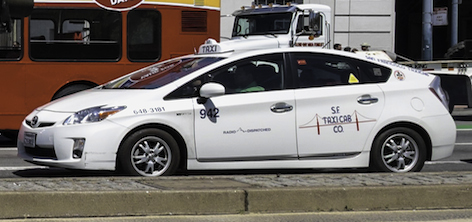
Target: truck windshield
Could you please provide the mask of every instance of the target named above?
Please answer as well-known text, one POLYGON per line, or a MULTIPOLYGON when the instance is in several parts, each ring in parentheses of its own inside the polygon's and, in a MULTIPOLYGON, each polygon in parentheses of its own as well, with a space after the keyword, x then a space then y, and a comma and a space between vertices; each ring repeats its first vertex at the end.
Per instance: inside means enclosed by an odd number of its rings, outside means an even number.
POLYGON ((234 37, 237 36, 260 35, 269 34, 285 34, 289 33, 290 28, 292 19, 292 13, 272 13, 268 14, 258 14, 244 15, 240 15, 235 18, 235 23, 232 36, 234 37))
POLYGON ((104 85, 102 89, 155 89, 170 83, 187 75, 206 66, 223 59, 219 57, 191 57, 187 58, 181 58, 173 59, 152 65, 118 79, 112 81, 104 85))

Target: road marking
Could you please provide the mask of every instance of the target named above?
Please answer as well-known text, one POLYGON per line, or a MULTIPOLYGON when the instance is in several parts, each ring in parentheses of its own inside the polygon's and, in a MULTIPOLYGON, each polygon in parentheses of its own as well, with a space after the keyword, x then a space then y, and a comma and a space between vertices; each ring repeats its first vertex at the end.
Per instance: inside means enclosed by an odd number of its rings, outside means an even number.
MULTIPOLYGON (((10 167, 0 167, 0 171, 18 171, 23 170, 40 169, 46 169, 50 167, 44 166, 12 166, 10 167)), ((469 163, 461 161, 457 160, 459 161, 427 161, 426 160, 425 165, 430 165, 447 164, 469 164, 469 163)))
POLYGON ((37 169, 41 169, 48 168, 50 167, 42 166, 16 166, 12 167, 0 167, 0 171, 17 171, 22 170, 37 169))
POLYGON ((0 148, 0 151, 17 151, 17 148, 0 148))
POLYGON ((462 146, 472 146, 472 143, 455 143, 455 145, 462 146))
POLYGON ((424 163, 428 165, 443 164, 469 164, 469 163, 462 161, 459 160, 455 161, 427 161, 424 163))

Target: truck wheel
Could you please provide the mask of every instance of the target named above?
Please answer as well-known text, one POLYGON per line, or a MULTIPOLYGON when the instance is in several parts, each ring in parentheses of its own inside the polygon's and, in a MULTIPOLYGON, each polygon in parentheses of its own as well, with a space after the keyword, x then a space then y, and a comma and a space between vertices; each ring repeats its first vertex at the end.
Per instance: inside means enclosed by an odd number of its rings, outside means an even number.
POLYGON ((55 94, 51 100, 52 101, 68 95, 81 91, 92 88, 95 86, 84 84, 74 84, 60 90, 55 94))
POLYGON ((134 133, 123 141, 118 152, 117 167, 122 172, 127 175, 146 176, 151 177, 169 175, 173 174, 176 170, 179 164, 180 158, 180 152, 177 143, 173 137, 165 131, 158 129, 143 129, 134 133))
POLYGON ((426 146, 424 141, 420 135, 412 129, 403 127, 399 127, 390 129, 380 134, 374 141, 371 151, 370 168, 376 171, 387 172, 416 172, 421 170, 426 159, 426 146))

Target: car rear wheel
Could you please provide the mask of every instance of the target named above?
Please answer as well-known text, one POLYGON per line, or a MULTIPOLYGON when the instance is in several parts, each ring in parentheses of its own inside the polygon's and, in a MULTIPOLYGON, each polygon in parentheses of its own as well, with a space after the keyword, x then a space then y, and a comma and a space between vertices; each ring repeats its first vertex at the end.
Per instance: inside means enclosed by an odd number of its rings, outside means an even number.
POLYGON ((134 133, 123 142, 118 153, 118 164, 117 168, 124 173, 128 175, 137 175, 153 177, 155 176, 170 175, 174 173, 179 164, 180 154, 177 143, 173 137, 165 131, 158 129, 143 129, 134 133))
POLYGON ((426 146, 424 141, 420 135, 412 129, 403 127, 399 127, 390 129, 382 133, 375 139, 371 152, 371 157, 370 168, 376 171, 387 172, 416 172, 421 170, 426 159, 426 146))

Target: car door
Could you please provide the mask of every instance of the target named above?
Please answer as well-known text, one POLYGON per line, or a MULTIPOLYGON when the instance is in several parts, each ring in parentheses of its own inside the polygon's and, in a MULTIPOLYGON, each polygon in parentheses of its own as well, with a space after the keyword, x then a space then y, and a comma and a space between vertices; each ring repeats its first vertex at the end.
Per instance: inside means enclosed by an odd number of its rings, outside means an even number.
POLYGON ((299 88, 295 90, 298 151, 300 158, 338 158, 359 154, 363 149, 367 139, 383 110, 385 99, 383 93, 377 84, 386 81, 390 74, 390 70, 367 62, 336 55, 309 53, 293 54, 293 63, 296 68, 295 73, 299 88))
POLYGON ((231 161, 249 161, 297 159, 296 141, 295 106, 293 90, 283 90, 284 61, 282 54, 259 56, 232 63, 208 74, 209 82, 214 82, 222 84, 226 91, 225 95, 210 98, 203 104, 199 104, 196 98, 194 102, 195 122, 195 132, 196 152, 198 161, 208 162, 231 161), (250 77, 244 76, 249 73, 250 77))

